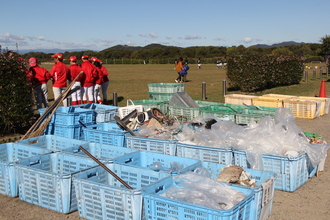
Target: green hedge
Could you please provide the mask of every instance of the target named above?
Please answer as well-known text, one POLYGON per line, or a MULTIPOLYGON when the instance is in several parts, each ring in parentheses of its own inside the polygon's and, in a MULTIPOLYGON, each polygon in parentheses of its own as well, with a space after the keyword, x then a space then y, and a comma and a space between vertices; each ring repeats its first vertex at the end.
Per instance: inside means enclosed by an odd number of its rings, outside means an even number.
POLYGON ((295 84, 299 83, 303 76, 304 64, 303 66, 304 60, 302 57, 290 56, 238 56, 236 57, 230 57, 228 60, 228 66, 227 77, 229 81, 231 87, 235 87, 239 89, 244 92, 251 92, 260 91, 280 86, 295 84))
POLYGON ((23 68, 25 62, 16 55, 9 55, 9 53, 4 54, 0 54, 0 135, 2 135, 19 132, 23 128, 29 126, 29 122, 31 118, 30 110, 32 107, 33 102, 32 99, 32 91, 31 87, 28 83, 27 77, 26 73, 23 68))

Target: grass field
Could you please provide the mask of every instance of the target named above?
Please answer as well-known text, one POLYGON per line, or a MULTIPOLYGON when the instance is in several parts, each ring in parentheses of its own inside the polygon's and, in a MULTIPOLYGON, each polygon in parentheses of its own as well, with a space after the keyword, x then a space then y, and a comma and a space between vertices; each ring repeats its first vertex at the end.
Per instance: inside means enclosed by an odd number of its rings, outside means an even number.
MULTIPOLYGON (((148 90, 149 92, 148 84, 153 83, 174 83, 177 75, 173 64, 124 65, 120 64, 112 65, 109 64, 104 66, 108 69, 110 83, 108 89, 108 99, 112 101, 113 93, 117 92, 118 102, 118 106, 126 106, 127 99, 136 100, 149 99, 148 90)), ((203 64, 201 69, 197 69, 197 64, 190 64, 190 69, 187 76, 188 81, 185 86, 185 91, 195 100, 202 100, 202 82, 206 82, 206 93, 207 101, 220 102, 224 102, 223 91, 223 82, 226 78, 226 69, 218 69, 215 64, 203 64)), ((304 79, 298 84, 285 87, 279 87, 256 93, 248 93, 251 95, 261 95, 269 93, 306 96, 313 96, 318 95, 321 83, 319 69, 317 70, 316 79, 313 80, 313 70, 310 68, 309 73, 308 81, 304 83, 304 79)), ((51 87, 51 82, 48 82, 49 90, 49 99, 53 99, 53 93, 51 87)), ((326 66, 323 62, 322 64, 306 64, 309 66, 326 66)), ((239 91, 227 91, 226 94, 238 93, 242 93, 239 91)), ((41 65, 50 71, 52 65, 41 65)), ((228 82, 227 84, 227 90, 229 87, 228 82)))

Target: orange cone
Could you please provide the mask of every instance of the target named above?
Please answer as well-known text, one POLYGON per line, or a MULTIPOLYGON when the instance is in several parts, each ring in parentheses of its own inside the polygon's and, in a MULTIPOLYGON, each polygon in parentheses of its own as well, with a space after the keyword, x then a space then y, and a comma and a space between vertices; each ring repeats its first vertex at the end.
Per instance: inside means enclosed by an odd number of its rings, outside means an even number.
POLYGON ((326 90, 325 81, 323 78, 321 85, 319 95, 319 97, 326 97, 326 90))

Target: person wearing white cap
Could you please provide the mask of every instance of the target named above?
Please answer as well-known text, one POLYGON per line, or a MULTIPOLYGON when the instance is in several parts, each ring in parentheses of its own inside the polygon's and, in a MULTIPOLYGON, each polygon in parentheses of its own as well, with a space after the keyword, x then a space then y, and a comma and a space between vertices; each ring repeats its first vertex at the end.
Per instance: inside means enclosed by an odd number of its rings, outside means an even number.
MULTIPOLYGON (((63 56, 61 53, 57 53, 51 56, 52 58, 53 56, 55 63, 55 65, 53 65, 50 71, 50 75, 53 81, 53 87, 54 99, 56 100, 66 89, 67 85, 67 81, 69 77, 69 70, 67 66, 63 63, 63 56)), ((68 106, 67 100, 66 98, 63 102, 64 107, 65 106, 68 106)))
POLYGON ((48 93, 47 82, 50 77, 50 75, 48 71, 44 68, 39 66, 35 57, 31 57, 29 60, 29 67, 30 65, 29 71, 31 72, 32 76, 31 81, 33 88, 35 92, 35 98, 36 104, 38 109, 42 108, 42 104, 46 107, 44 108, 49 107, 48 98, 48 93))

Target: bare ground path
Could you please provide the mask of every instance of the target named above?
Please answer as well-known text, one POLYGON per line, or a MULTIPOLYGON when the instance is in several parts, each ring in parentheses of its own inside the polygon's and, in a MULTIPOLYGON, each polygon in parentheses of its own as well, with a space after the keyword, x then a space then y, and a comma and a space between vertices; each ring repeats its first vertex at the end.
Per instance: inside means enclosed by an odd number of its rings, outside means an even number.
MULTIPOLYGON (((323 172, 317 177, 310 178, 307 183, 292 193, 280 191, 276 190, 273 204, 272 215, 269 219, 272 220, 315 220, 326 220, 330 219, 330 160, 327 159, 323 172)), ((22 201, 17 198, 13 198, 1 195, 0 196, 0 220, 16 220, 20 219, 29 220, 59 220, 66 219, 79 220, 80 218, 77 211, 67 215, 59 213, 34 205, 22 201)), ((329 130, 330 115, 326 115, 316 119, 296 119, 296 124, 306 132, 317 133, 323 136, 326 141, 330 144, 330 128, 329 130)))

